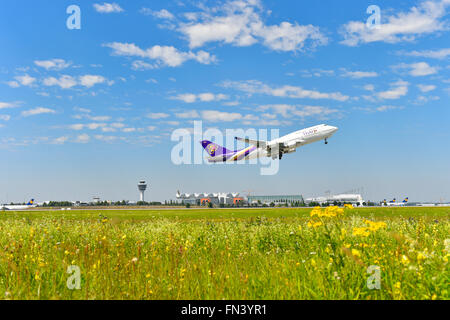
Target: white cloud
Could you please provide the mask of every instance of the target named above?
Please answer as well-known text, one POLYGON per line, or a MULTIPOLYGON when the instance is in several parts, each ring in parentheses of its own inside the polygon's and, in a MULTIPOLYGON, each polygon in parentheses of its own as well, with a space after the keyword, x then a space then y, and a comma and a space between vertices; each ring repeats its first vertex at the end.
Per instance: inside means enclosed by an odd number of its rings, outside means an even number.
POLYGON ((31 86, 36 80, 36 78, 32 77, 27 74, 26 74, 22 76, 17 76, 13 78, 19 83, 17 84, 19 84, 23 86, 31 86))
POLYGON ((375 88, 374 85, 370 84, 368 84, 363 87, 363 88, 368 91, 374 91, 375 88))
POLYGON ((147 114, 147 117, 151 119, 161 119, 169 117, 169 114, 163 113, 151 113, 147 114))
POLYGON ((95 130, 103 128, 107 126, 107 124, 105 123, 91 123, 84 126, 88 127, 87 128, 91 130, 95 130))
POLYGON ((191 60, 195 60, 200 63, 205 64, 209 64, 216 61, 216 57, 204 51, 200 51, 196 53, 190 52, 182 52, 172 46, 162 46, 156 45, 150 48, 144 50, 132 43, 123 43, 115 42, 102 45, 113 49, 113 54, 121 56, 132 56, 154 60, 156 61, 156 65, 153 66, 163 66, 176 67, 181 65, 186 61, 191 60))
POLYGON ((3 109, 14 108, 18 107, 18 104, 16 103, 4 102, 0 102, 0 109, 3 109))
POLYGON ((95 85, 100 83, 104 83, 106 80, 103 76, 95 75, 83 75, 85 76, 80 76, 79 80, 81 85, 86 87, 90 88, 95 85))
POLYGON ((428 85, 418 84, 417 86, 421 92, 425 92, 424 93, 432 91, 436 89, 436 86, 434 85, 428 85))
POLYGON ((275 114, 265 113, 260 116, 267 119, 276 119, 277 116, 275 114))
POLYGON ((440 99, 440 97, 438 96, 420 96, 416 99, 416 103, 426 103, 430 101, 435 101, 440 99))
POLYGON ((191 118, 198 118, 199 116, 198 112, 195 110, 190 110, 192 111, 188 111, 180 113, 176 113, 175 116, 178 118, 184 118, 182 119, 191 118))
POLYGON ((116 128, 124 128, 125 126, 126 125, 120 122, 114 122, 116 123, 112 123, 111 126, 111 127, 116 128))
POLYGON ((60 59, 53 59, 49 60, 38 60, 34 61, 34 64, 47 70, 54 70, 59 71, 63 69, 67 68, 73 63, 69 62, 64 61, 66 60, 60 59))
POLYGON ((156 67, 153 65, 140 60, 137 60, 133 62, 132 65, 131 64, 133 70, 141 71, 153 69, 156 67))
POLYGON ((324 93, 314 90, 308 90, 298 86, 285 85, 285 86, 273 88, 259 81, 255 80, 249 80, 247 81, 226 81, 221 85, 226 88, 232 88, 251 94, 257 93, 270 95, 272 96, 279 97, 298 98, 302 99, 306 98, 311 99, 328 99, 340 101, 347 101, 349 97, 339 92, 328 93, 324 93))
MULTIPOLYGON (((335 75, 335 71, 334 70, 330 70, 322 69, 314 68, 316 69, 308 70, 301 70, 301 76, 304 77, 308 78, 311 77, 334 76, 335 75)), ((295 75, 293 73, 289 73, 290 77, 291 76, 295 75)))
POLYGON ((124 128, 123 127, 122 132, 127 133, 135 132, 137 130, 134 128, 124 128))
POLYGON ((296 110, 291 111, 293 115, 303 117, 310 117, 314 116, 319 117, 328 116, 326 115, 334 114, 340 112, 336 109, 332 109, 320 106, 300 106, 302 107, 297 107, 296 110))
POLYGON ((5 83, 12 88, 16 88, 20 87, 20 84, 16 81, 9 81, 5 83))
POLYGON ((204 110, 206 111, 202 111, 202 116, 203 120, 213 122, 229 122, 242 119, 244 117, 240 114, 238 113, 220 112, 222 111, 212 110, 204 110))
POLYGON ((181 94, 171 98, 172 99, 184 101, 186 103, 193 103, 197 101, 198 100, 204 102, 219 101, 228 99, 228 96, 224 94, 205 93, 197 94, 188 93, 184 94, 181 94))
POLYGON ((151 78, 144 81, 147 83, 151 83, 156 84, 159 82, 155 79, 151 78))
POLYGON ((231 102, 226 102, 222 103, 223 105, 228 106, 237 106, 241 103, 238 101, 229 101, 231 102))
POLYGON ((84 128, 84 124, 72 124, 74 125, 70 125, 69 128, 70 129, 78 131, 82 130, 84 128))
POLYGON ((376 111, 381 112, 385 112, 390 110, 403 109, 403 107, 393 106, 388 105, 384 105, 382 106, 381 106, 375 109, 376 111))
POLYGON ((191 94, 187 93, 189 94, 181 94, 175 97, 172 97, 172 99, 175 99, 183 101, 186 103, 193 103, 197 100, 197 96, 195 94, 191 94))
POLYGON ((322 118, 331 114, 334 114, 340 112, 336 109, 331 109, 326 107, 318 106, 302 106, 283 104, 276 104, 272 105, 264 105, 257 108, 260 111, 265 111, 270 110, 274 113, 264 113, 262 116, 265 118, 272 119, 276 118, 276 114, 278 114, 285 118, 289 119, 296 116, 301 118, 310 117, 315 117, 322 118))
POLYGON ((37 115, 44 114, 53 114, 57 112, 53 110, 48 108, 38 107, 36 108, 25 111, 24 111, 20 114, 25 117, 37 115))
POLYGON ((347 77, 355 79, 368 78, 373 77, 377 77, 379 73, 375 72, 359 71, 350 71, 343 69, 343 73, 342 75, 343 77, 347 77))
POLYGON ((402 63, 393 67, 395 69, 409 69, 409 74, 416 77, 419 76, 425 76, 435 74, 438 72, 438 68, 430 66, 428 63, 424 62, 417 62, 419 63, 414 63, 410 64, 402 63))
POLYGON ((117 140, 118 139, 120 139, 116 136, 111 136, 99 135, 95 135, 94 137, 95 139, 109 143, 110 143, 117 140))
POLYGON ((49 77, 44 79, 43 82, 45 86, 58 86, 63 89, 68 89, 73 87, 77 85, 77 81, 71 76, 67 75, 63 75, 58 79, 54 77, 49 77))
POLYGON ((444 59, 450 56, 450 48, 444 48, 446 49, 434 50, 414 51, 410 52, 400 51, 398 54, 410 56, 419 57, 429 58, 438 59, 444 59))
POLYGON ((90 136, 87 134, 82 134, 78 135, 75 141, 77 143, 88 143, 90 140, 90 136))
POLYGON ((450 3, 448 0, 442 0, 440 1, 423 1, 417 6, 412 7, 408 12, 399 12, 398 14, 390 16, 383 12, 381 14, 384 23, 380 23, 379 28, 368 28, 365 22, 357 21, 352 21, 346 24, 342 28, 341 33, 345 39, 340 43, 350 46, 356 46, 360 44, 380 41, 390 43, 395 43, 403 41, 413 41, 420 35, 433 33, 449 29, 445 21, 440 19, 446 15, 446 8, 450 3))
POLYGON ((74 107, 74 110, 79 112, 86 113, 91 113, 92 111, 90 109, 78 107, 74 107))
POLYGON ((173 126, 178 126, 180 123, 181 122, 175 121, 165 121, 166 124, 173 126))
POLYGON ((213 8, 208 8, 199 14, 184 15, 189 21, 184 23, 180 23, 178 27, 178 31, 185 35, 189 42, 191 48, 200 47, 209 42, 221 42, 238 46, 249 46, 259 42, 272 50, 281 51, 294 51, 303 50, 307 41, 310 47, 327 44, 328 39, 322 34, 319 28, 312 25, 299 25, 296 23, 282 22, 278 25, 266 25, 263 21, 261 16, 264 12, 259 0, 243 0, 241 1, 229 1, 219 7, 213 8))
POLYGON ((97 12, 102 13, 117 13, 125 11, 116 3, 106 3, 106 2, 102 4, 93 4, 94 7, 97 12))
POLYGON ((105 77, 98 75, 83 75, 78 77, 77 79, 69 75, 62 75, 59 79, 54 77, 48 77, 43 80, 43 84, 46 86, 58 86, 63 89, 69 89, 75 86, 80 85, 85 87, 90 88, 97 84, 106 83, 111 86, 114 82, 112 81, 108 81, 105 77))
POLYGON ((409 83, 401 80, 391 84, 391 89, 389 90, 377 93, 376 96, 381 99, 398 99, 401 97, 406 95, 408 91, 408 87, 409 83))
POLYGON ((147 129, 149 131, 155 131, 157 128, 154 126, 148 126, 147 129))
POLYGON ((10 115, 1 115, 0 113, 0 120, 4 121, 8 121, 12 118, 11 117, 10 115))
POLYGON ((61 145, 65 143, 69 138, 66 136, 60 136, 62 137, 55 138, 52 142, 52 144, 57 144, 61 145))
POLYGON ((140 12, 141 13, 145 15, 151 15, 157 18, 171 20, 175 18, 174 15, 167 10, 166 9, 162 9, 159 11, 154 11, 148 8, 145 8, 145 7, 141 9, 140 12))

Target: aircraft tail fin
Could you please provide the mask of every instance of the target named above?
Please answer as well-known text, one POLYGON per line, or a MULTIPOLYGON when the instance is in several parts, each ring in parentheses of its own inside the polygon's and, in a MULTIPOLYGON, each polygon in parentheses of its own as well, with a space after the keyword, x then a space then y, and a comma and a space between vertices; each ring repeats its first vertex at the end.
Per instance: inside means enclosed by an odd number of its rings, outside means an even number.
POLYGON ((202 141, 201 142, 201 143, 206 152, 212 157, 218 156, 220 155, 232 153, 234 151, 231 151, 213 142, 206 140, 202 141))
POLYGON ((26 204, 29 205, 34 205, 35 200, 33 199, 32 199, 26 204))
POLYGON ((407 203, 409 200, 409 199, 407 196, 403 201, 403 203, 407 203))

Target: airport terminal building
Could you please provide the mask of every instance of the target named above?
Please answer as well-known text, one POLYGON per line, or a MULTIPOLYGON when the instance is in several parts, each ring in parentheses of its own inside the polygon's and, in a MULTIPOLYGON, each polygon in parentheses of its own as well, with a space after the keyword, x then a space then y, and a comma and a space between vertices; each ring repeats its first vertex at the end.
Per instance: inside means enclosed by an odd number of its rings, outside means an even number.
POLYGON ((277 195, 255 196, 250 196, 250 195, 246 198, 248 198, 248 202, 250 205, 255 204, 262 204, 271 205, 269 204, 273 203, 276 205, 281 204, 286 204, 303 203, 304 201, 303 196, 301 195, 277 195))
POLYGON ((214 205, 234 205, 242 203, 246 200, 238 194, 240 193, 194 193, 190 194, 186 193, 181 193, 178 191, 176 195, 177 200, 183 204, 198 205, 206 205, 211 202, 214 205))

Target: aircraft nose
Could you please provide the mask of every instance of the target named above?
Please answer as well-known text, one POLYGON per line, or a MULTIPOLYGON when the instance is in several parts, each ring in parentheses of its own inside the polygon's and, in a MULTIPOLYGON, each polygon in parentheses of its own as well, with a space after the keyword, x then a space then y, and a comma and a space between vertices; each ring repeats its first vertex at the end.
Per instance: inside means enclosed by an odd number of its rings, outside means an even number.
POLYGON ((337 127, 331 126, 331 129, 333 133, 334 133, 340 129, 337 127))

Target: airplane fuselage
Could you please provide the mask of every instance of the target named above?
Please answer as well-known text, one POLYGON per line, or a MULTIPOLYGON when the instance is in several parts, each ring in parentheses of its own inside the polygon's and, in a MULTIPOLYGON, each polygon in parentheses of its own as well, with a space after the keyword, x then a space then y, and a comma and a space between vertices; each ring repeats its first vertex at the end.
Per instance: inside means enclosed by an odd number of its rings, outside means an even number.
POLYGON ((37 207, 35 206, 37 205, 1 205, 0 207, 0 211, 1 209, 6 210, 24 210, 37 207))

